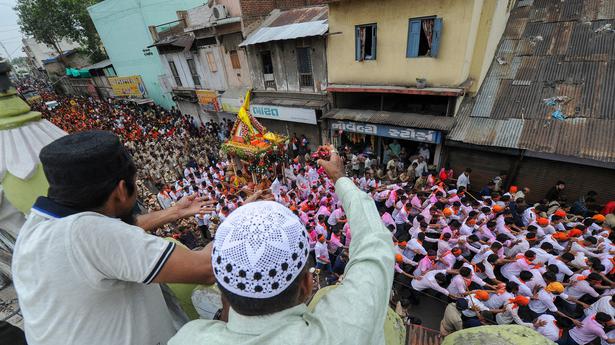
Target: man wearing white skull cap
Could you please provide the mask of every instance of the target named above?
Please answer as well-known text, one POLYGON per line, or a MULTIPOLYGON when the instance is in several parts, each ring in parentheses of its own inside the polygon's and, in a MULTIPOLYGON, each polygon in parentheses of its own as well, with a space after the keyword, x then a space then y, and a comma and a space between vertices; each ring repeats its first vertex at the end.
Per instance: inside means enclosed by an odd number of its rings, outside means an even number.
POLYGON ((218 227, 212 253, 212 259, 215 277, 224 299, 230 304, 228 322, 209 320, 198 320, 188 323, 169 341, 169 345, 200 344, 289 344, 384 344, 383 326, 393 277, 394 253, 389 231, 384 227, 373 200, 357 188, 349 178, 345 177, 342 161, 336 151, 332 149, 330 161, 318 161, 333 182, 344 208, 353 237, 350 247, 350 259, 346 267, 342 283, 319 301, 314 311, 309 311, 305 303, 312 290, 312 277, 306 264, 309 252, 308 235, 300 220, 287 208, 278 203, 266 201, 249 203, 237 209, 218 227))

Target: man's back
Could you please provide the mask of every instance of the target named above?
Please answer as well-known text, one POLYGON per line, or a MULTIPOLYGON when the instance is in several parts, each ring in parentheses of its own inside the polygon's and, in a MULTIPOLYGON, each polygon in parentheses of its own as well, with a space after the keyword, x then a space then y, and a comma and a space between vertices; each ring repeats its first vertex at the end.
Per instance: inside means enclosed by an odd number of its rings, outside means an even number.
MULTIPOLYGON (((18 236, 13 262, 14 281, 25 322, 27 340, 30 345, 81 344, 161 344, 166 342, 175 331, 158 284, 146 285, 138 281, 144 274, 153 272, 151 257, 131 255, 130 251, 139 252, 137 237, 148 236, 138 228, 130 226, 118 220, 91 212, 80 213, 62 218, 47 216, 34 210, 18 236)), ((157 252, 165 253, 159 238, 146 243, 149 254, 155 256, 157 252)))
POLYGON ((360 192, 349 178, 340 178, 336 183, 336 192, 342 201, 352 232, 352 241, 350 245, 350 259, 346 266, 343 282, 336 288, 326 294, 318 303, 312 313, 303 303, 279 312, 262 316, 243 316, 230 309, 228 323, 215 321, 197 320, 188 323, 169 341, 169 345, 206 344, 210 345, 223 344, 289 344, 334 344, 371 345, 384 344, 384 323, 393 276, 394 255, 389 231, 384 226, 373 201, 367 194, 360 192))
MULTIPOLYGON (((169 345, 201 344, 216 345, 236 344, 249 345, 275 344, 294 345, 305 345, 312 344, 316 345, 340 343, 349 344, 356 344, 360 341, 352 342, 351 339, 365 339, 366 334, 359 332, 348 332, 340 333, 332 331, 331 327, 310 313, 306 305, 302 304, 272 315, 257 317, 245 317, 230 310, 228 323, 209 320, 196 320, 185 325, 169 343, 169 345)), ((344 314, 349 311, 344 309, 344 314)))

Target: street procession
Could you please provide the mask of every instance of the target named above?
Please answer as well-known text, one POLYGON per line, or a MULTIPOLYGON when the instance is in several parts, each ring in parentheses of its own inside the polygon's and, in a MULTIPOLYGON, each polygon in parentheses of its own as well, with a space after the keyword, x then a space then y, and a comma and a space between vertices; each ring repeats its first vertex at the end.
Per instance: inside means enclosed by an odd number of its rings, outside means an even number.
POLYGON ((156 0, 12 0, 0 5, 0 68, 0 345, 139 344, 360 344, 373 345, 532 344, 589 345, 615 344, 615 78, 615 1, 571 0, 438 0, 430 2, 411 0, 197 0, 162 2, 156 0))

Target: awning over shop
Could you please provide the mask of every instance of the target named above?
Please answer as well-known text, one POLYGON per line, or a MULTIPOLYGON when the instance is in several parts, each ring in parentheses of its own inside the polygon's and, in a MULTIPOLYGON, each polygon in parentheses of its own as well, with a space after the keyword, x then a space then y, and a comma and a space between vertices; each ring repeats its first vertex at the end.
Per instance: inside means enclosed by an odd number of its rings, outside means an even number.
POLYGON ((327 100, 301 99, 278 98, 268 97, 255 97, 253 101, 254 104, 274 105, 279 106, 294 107, 315 109, 319 109, 324 108, 327 104, 327 100))
POLYGON ((110 59, 106 59, 91 65, 83 67, 82 69, 87 70, 91 70, 100 69, 108 67, 112 65, 112 63, 110 59))
POLYGON ((330 84, 327 88, 327 92, 352 93, 381 93, 400 94, 421 95, 452 96, 454 97, 463 95, 466 91, 462 88, 450 87, 428 87, 422 88, 401 86, 379 85, 366 85, 344 84, 330 84))
POLYGON ((413 113, 391 112, 384 111, 345 109, 336 108, 324 115, 322 119, 347 120, 357 122, 361 122, 377 124, 385 124, 404 127, 408 127, 446 131, 450 131, 454 127, 455 120, 453 117, 449 117, 419 114, 413 113))

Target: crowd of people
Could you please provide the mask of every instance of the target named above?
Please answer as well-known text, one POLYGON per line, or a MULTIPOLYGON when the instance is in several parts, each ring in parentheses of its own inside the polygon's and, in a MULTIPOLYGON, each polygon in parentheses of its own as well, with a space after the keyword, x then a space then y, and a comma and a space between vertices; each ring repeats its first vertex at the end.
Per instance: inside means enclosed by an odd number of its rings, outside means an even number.
MULTIPOLYGON (((450 170, 433 171, 428 165, 429 151, 425 146, 414 157, 392 146, 382 165, 345 147, 340 147, 347 173, 358 187, 372 198, 391 237, 395 250, 395 275, 390 301, 405 315, 412 315, 412 309, 425 295, 448 304, 440 328, 442 337, 460 329, 486 325, 517 324, 531 328, 559 344, 582 345, 591 343, 598 339, 604 343, 615 343, 615 301, 614 294, 615 268, 613 239, 614 207, 594 208, 595 192, 567 205, 562 198, 565 182, 559 181, 540 202, 528 202, 529 188, 505 187, 506 176, 503 172, 475 194, 469 190, 471 169, 467 169, 457 176, 450 170)), ((211 201, 215 210, 157 230, 156 235, 175 237, 190 248, 203 246, 215 237, 217 227, 252 194, 263 188, 270 190, 275 201, 287 207, 297 216, 308 231, 311 260, 329 285, 342 280, 349 255, 352 232, 334 185, 311 155, 307 141, 294 137, 289 152, 302 151, 272 176, 258 176, 256 181, 238 164, 220 154, 219 145, 227 137, 232 124, 227 122, 196 126, 191 118, 173 110, 80 98, 62 98, 54 110, 42 109, 45 118, 70 133, 96 128, 110 130, 117 134, 132 154, 138 168, 140 199, 152 210, 169 208, 185 196, 195 195, 211 201)))
MULTIPOLYGON (((372 197, 380 212, 383 223, 389 228, 396 249, 395 282, 393 286, 392 303, 401 305, 408 315, 412 315, 412 307, 426 294, 448 304, 440 331, 443 336, 460 329, 483 325, 518 324, 532 328, 551 340, 564 344, 588 344, 596 338, 615 342, 613 283, 615 271, 611 230, 612 223, 607 221, 606 215, 613 217, 613 210, 603 210, 607 215, 579 207, 578 200, 568 206, 562 199, 565 182, 559 181, 538 204, 528 204, 524 197, 531 192, 528 188, 503 190, 501 175, 484 187, 476 197, 467 191, 471 170, 467 169, 454 180, 450 171, 424 173, 421 177, 401 183, 379 178, 370 165, 352 178, 356 185, 372 197)), ((271 181, 270 188, 278 202, 290 208, 302 221, 309 233, 312 259, 330 285, 342 278, 349 257, 348 250, 353 235, 332 184, 312 160, 303 162, 298 156, 280 176, 271 181)), ((226 161, 208 167, 186 168, 182 179, 157 196, 161 205, 170 205, 184 195, 196 193, 202 197, 217 200, 216 211, 197 219, 204 238, 211 238, 212 230, 242 203, 251 190, 236 188, 246 184, 246 177, 234 175, 226 161)), ((347 152, 347 170, 353 171, 353 153, 347 152)), ((419 164, 410 163, 410 170, 419 164)))

